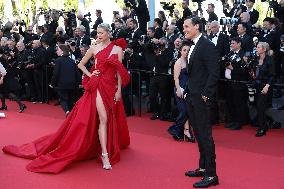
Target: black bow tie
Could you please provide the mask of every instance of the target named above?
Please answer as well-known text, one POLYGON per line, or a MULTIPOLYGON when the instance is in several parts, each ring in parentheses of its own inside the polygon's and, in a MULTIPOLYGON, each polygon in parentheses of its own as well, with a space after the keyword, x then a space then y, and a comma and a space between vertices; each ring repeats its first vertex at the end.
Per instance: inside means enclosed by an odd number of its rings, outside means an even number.
POLYGON ((193 40, 189 40, 190 45, 195 45, 194 41, 193 40))

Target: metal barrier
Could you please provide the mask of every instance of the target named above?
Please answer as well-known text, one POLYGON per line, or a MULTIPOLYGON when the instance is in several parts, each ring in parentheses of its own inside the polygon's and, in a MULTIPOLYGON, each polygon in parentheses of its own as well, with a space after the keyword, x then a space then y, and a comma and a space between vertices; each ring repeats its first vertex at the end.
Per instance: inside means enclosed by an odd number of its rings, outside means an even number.
MULTIPOLYGON (((141 85, 142 81, 141 80, 141 73, 149 74, 154 75, 161 75, 173 77, 173 74, 162 73, 158 73, 153 71, 144 70, 136 69, 130 69, 128 70, 131 76, 131 80, 130 83, 131 87, 130 92, 131 98, 130 103, 131 101, 131 108, 134 107, 133 89, 133 75, 136 74, 138 75, 138 114, 140 118, 141 116, 142 106, 142 102, 141 85)), ((243 81, 233 80, 223 79, 219 79, 219 81, 234 83, 240 83, 248 85, 252 85, 254 83, 251 81, 243 81)), ((272 84, 273 87, 284 88, 284 84, 274 83, 276 84, 272 84)))

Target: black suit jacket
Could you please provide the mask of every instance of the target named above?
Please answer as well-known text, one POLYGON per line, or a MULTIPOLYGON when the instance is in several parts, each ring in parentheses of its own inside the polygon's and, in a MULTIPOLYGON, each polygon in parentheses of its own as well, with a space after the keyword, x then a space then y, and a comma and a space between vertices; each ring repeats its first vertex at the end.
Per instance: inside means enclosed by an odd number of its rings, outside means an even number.
POLYGON ((187 65, 189 77, 187 84, 189 94, 189 98, 192 95, 203 95, 210 98, 214 95, 216 91, 217 83, 219 76, 219 72, 218 55, 217 50, 214 44, 203 36, 201 36, 189 58, 189 61, 187 65))
POLYGON ((253 38, 247 34, 245 34, 242 38, 242 43, 241 47, 244 52, 252 52, 253 50, 254 45, 253 42, 253 38))
POLYGON ((81 40, 80 36, 77 40, 76 44, 78 47, 82 45, 89 45, 87 46, 91 45, 91 40, 89 36, 85 35, 84 36, 82 40, 81 40))
POLYGON ((160 27, 156 28, 155 31, 154 38, 159 39, 163 37, 164 37, 164 32, 162 28, 160 27))
MULTIPOLYGON (((220 32, 217 40, 217 44, 216 47, 219 55, 219 59, 220 58, 228 54, 230 50, 230 47, 229 36, 225 34, 221 33, 220 32)), ((208 39, 212 41, 213 35, 209 35, 208 39)))
POLYGON ((77 65, 76 65, 74 60, 69 57, 60 57, 55 60, 55 66, 53 74, 51 81, 51 85, 60 89, 73 89, 77 88, 81 81, 81 78, 77 65))
POLYGON ((251 24, 255 24, 258 20, 259 16, 259 12, 257 10, 253 9, 253 11, 249 12, 250 16, 250 20, 251 24))

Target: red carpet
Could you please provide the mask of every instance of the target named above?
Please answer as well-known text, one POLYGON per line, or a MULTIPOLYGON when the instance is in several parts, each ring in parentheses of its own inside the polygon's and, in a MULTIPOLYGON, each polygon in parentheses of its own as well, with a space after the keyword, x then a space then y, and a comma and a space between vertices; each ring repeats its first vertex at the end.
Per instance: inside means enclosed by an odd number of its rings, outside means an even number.
MULTIPOLYGON (((121 153, 121 161, 117 164, 113 166, 113 170, 109 171, 103 170, 100 164, 93 160, 81 162, 74 164, 58 175, 30 173, 24 169, 29 160, 18 158, 0 153, 0 188, 7 189, 74 189, 154 189, 181 189, 192 188, 192 184, 199 179, 185 177, 184 172, 188 169, 193 169, 197 167, 198 157, 198 150, 196 144, 174 141, 167 133, 167 128, 172 123, 157 121, 150 121, 147 115, 141 118, 137 117, 132 117, 128 119, 131 138, 131 144, 129 148, 121 153)), ((248 126, 239 131, 231 131, 226 129, 222 126, 216 126, 213 131, 216 146, 217 160, 217 170, 220 181, 220 185, 214 188, 235 189, 241 189, 245 188, 252 189, 279 189, 284 188, 284 130, 270 130, 265 137, 259 138, 254 137, 255 129, 248 126)), ((7 144, 22 144, 52 132, 56 130, 64 118, 64 114, 59 106, 40 104, 35 105, 27 103, 28 109, 22 114, 17 113, 17 106, 11 102, 8 105, 7 118, 0 118, 0 143, 1 147, 7 144)))

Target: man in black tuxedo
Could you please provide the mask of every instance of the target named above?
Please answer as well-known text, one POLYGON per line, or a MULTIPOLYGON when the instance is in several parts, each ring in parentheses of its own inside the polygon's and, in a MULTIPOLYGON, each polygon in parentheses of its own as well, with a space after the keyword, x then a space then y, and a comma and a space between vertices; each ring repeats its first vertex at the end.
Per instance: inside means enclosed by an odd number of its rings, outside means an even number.
POLYGON ((162 24, 161 20, 159 18, 155 18, 153 24, 154 29, 155 27, 155 33, 154 38, 159 39, 163 37, 164 37, 164 32, 161 26, 162 24))
POLYGON ((247 0, 245 1, 246 7, 246 13, 247 11, 250 15, 250 20, 251 24, 255 24, 258 20, 259 16, 259 12, 255 9, 253 8, 255 1, 256 0, 247 0))
POLYGON ((77 27, 75 31, 76 39, 77 37, 76 46, 78 47, 84 45, 89 45, 87 46, 91 45, 91 40, 89 36, 87 35, 86 34, 86 28, 82 25, 81 25, 77 27))
POLYGON ((237 28, 237 32, 242 41, 242 45, 241 47, 244 52, 252 52, 253 50, 254 45, 253 42, 253 38, 247 34, 248 27, 247 23, 239 23, 237 28))
POLYGON ((185 38, 189 40, 193 40, 194 44, 191 48, 188 57, 188 65, 187 65, 189 76, 186 93, 184 94, 187 101, 188 107, 189 122, 193 128, 198 144, 200 154, 199 167, 195 170, 186 172, 185 175, 191 177, 196 177, 203 176, 204 178, 200 181, 193 184, 193 187, 198 188, 205 188, 214 185, 218 185, 219 183, 218 177, 216 173, 216 163, 215 146, 212 134, 212 127, 210 123, 207 108, 207 104, 214 95, 216 93, 217 83, 219 76, 218 54, 214 44, 204 37, 201 32, 202 22, 199 17, 192 17, 184 21, 184 30, 185 38), (204 56, 204 52, 206 52, 206 56, 204 56))
MULTIPOLYGON (((219 62, 221 59, 221 57, 223 57, 229 53, 230 49, 229 41, 229 37, 225 34, 220 32, 220 26, 219 22, 215 20, 211 22, 211 33, 208 38, 209 40, 213 42, 217 49, 219 56, 219 62)), ((209 102, 210 116, 210 121, 213 125, 219 122, 219 117, 221 120, 224 116, 224 112, 222 112, 222 105, 225 103, 222 103, 222 99, 226 98, 225 97, 225 83, 219 80, 218 87, 216 98, 211 99, 210 104, 209 102), (218 104, 217 101, 217 97, 218 99, 218 104)), ((219 65, 220 69, 220 77, 224 79, 224 74, 225 70, 223 65, 222 67, 222 64, 219 65)))
POLYGON ((209 3, 211 4, 208 4, 208 7, 207 12, 209 16, 208 21, 209 22, 211 22, 215 20, 216 21, 218 21, 218 17, 214 11, 215 7, 213 3, 209 3))
POLYGON ((192 13, 188 6, 189 6, 189 1, 187 0, 183 0, 182 5, 183 11, 183 15, 182 19, 183 21, 187 18, 193 15, 192 14, 192 13))

